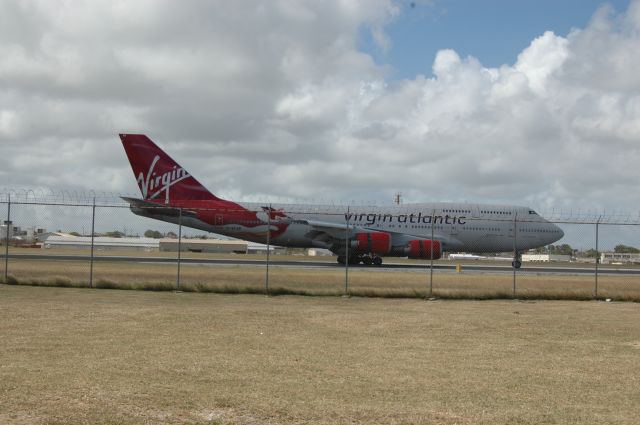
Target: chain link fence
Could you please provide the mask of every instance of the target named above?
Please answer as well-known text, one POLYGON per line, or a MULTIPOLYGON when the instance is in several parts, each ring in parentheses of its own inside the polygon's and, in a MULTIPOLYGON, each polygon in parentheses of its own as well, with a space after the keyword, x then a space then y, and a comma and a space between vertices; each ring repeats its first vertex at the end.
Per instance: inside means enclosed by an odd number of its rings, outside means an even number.
MULTIPOLYGON (((173 223, 133 215, 128 203, 111 194, 83 194, 63 192, 0 191, 0 212, 2 216, 0 280, 8 284, 235 293, 378 296, 383 297, 563 299, 607 299, 640 301, 640 256, 634 248, 640 245, 640 215, 552 210, 541 214, 547 221, 559 225, 566 237, 552 245, 540 247, 523 255, 522 269, 511 267, 516 252, 508 249, 490 253, 474 252, 473 245, 465 252, 431 258, 414 259, 387 257, 382 267, 337 263, 326 251, 276 247, 270 242, 280 222, 267 213, 266 245, 233 241, 191 227, 193 210, 162 208, 160 212, 173 223)), ((515 248, 517 239, 531 237, 531 219, 506 216, 480 219, 465 217, 464 229, 484 226, 481 231, 486 235, 508 231, 515 248)), ((347 220, 348 229, 362 223, 349 222, 350 213, 359 209, 355 206, 334 205, 329 207, 290 205, 286 212, 291 215, 310 214, 318 221, 347 220)), ((398 232, 432 232, 436 237, 446 230, 434 225, 428 226, 425 218, 436 213, 427 211, 422 220, 416 219, 399 226, 398 232)), ((209 209, 198 211, 215 222, 221 211, 209 209)), ((353 236, 344 228, 344 247, 353 246, 353 236)), ((403 214, 397 207, 387 207, 396 214, 403 214)))

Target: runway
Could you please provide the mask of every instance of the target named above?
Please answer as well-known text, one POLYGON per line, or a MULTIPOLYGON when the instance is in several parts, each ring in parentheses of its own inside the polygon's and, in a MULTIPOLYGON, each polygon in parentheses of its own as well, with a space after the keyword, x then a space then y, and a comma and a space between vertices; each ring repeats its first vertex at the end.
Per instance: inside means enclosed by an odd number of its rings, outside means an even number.
MULTIPOLYGON (((555 265, 551 266, 538 264, 532 265, 525 264, 515 272, 521 274, 585 275, 595 274, 595 266, 588 267, 564 266, 555 265)), ((213 258, 181 258, 181 265, 238 266, 262 267, 266 265, 266 258, 257 259, 213 258)), ((338 268, 343 269, 346 267, 337 263, 334 257, 328 257, 326 261, 284 260, 279 260, 271 258, 269 265, 277 267, 306 268, 338 268)), ((389 261, 380 266, 349 265, 349 269, 373 271, 412 271, 416 272, 429 269, 429 261, 422 264, 394 262, 389 261)), ((173 264, 177 263, 177 257, 129 256, 94 256, 94 262, 121 262, 167 264, 173 264)), ((18 254, 11 253, 9 257, 9 264, 12 259, 18 260, 41 261, 78 261, 87 262, 91 260, 88 255, 18 254)), ((508 262, 503 265, 493 264, 483 264, 479 261, 471 263, 460 263, 462 272, 493 273, 513 273, 513 269, 508 262)), ((604 275, 622 275, 633 276, 640 275, 640 267, 622 267, 600 266, 597 273, 604 275)), ((434 271, 455 272, 458 262, 443 264, 439 262, 433 265, 434 271)), ((5 257, 3 253, 0 257, 3 262, 5 257)))

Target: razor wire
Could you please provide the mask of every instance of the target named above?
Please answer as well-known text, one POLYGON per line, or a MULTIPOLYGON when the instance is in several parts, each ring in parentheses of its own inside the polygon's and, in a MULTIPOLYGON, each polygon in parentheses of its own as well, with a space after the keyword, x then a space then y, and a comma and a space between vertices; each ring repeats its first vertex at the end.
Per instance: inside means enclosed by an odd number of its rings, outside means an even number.
POLYGON ((86 191, 62 189, 58 190, 44 188, 22 189, 14 189, 0 188, 0 202, 5 203, 11 201, 12 203, 35 204, 65 205, 84 206, 92 205, 94 201, 102 205, 114 205, 125 204, 121 197, 136 197, 136 195, 114 192, 90 190, 86 191))
MULTIPOLYGON (((0 188, 0 205, 5 203, 80 207, 84 206, 113 207, 130 208, 130 204, 122 198, 140 199, 138 194, 115 192, 71 189, 31 188, 18 189, 14 188, 0 188)), ((371 209, 392 209, 401 215, 404 211, 424 209, 431 210, 436 203, 425 204, 421 203, 408 203, 404 204, 386 203, 377 203, 370 201, 320 200, 312 200, 308 201, 298 200, 291 202, 288 198, 280 202, 267 201, 261 202, 249 197, 245 200, 235 201, 246 205, 249 209, 271 204, 286 209, 286 213, 304 215, 308 214, 315 215, 341 216, 348 208, 371 209)), ((614 225, 640 225, 640 210, 636 212, 613 209, 608 210, 563 208, 550 208, 544 209, 531 206, 544 219, 555 224, 587 224, 614 225)), ((200 206, 191 210, 213 211, 218 209, 214 207, 210 208, 200 206)), ((466 203, 461 203, 470 207, 482 204, 466 203)), ((163 205, 157 208, 164 208, 168 207, 163 205)), ((234 212, 228 209, 224 210, 228 212, 234 212)), ((495 221, 501 221, 498 216, 495 221)), ((468 217, 471 221, 476 218, 468 217)), ((525 222, 526 218, 518 221, 525 222)), ((511 221, 510 217, 504 220, 511 221)))

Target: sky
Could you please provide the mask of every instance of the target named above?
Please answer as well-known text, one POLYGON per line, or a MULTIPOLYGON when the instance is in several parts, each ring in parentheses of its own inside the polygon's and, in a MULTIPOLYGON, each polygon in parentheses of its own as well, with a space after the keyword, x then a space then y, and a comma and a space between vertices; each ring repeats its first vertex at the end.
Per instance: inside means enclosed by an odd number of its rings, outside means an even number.
MULTIPOLYGON (((583 28, 588 24, 596 10, 605 3, 601 0, 550 0, 528 1, 496 0, 477 1, 461 0, 433 0, 429 1, 404 1, 396 3, 399 7, 394 17, 384 28, 389 42, 381 46, 376 43, 371 31, 360 30, 359 48, 371 55, 378 65, 391 64, 391 69, 386 79, 412 79, 419 74, 433 77, 431 66, 438 51, 444 49, 454 49, 461 57, 474 56, 486 67, 498 67, 515 62, 519 53, 529 45, 533 39, 550 30, 565 38, 571 30, 583 28)), ((625 11, 629 4, 627 0, 607 1, 614 10, 625 11)))
POLYGON ((154 0, 116 1, 0 1, 0 191, 27 189, 137 194, 138 190, 117 133, 146 133, 214 193, 234 200, 391 203, 397 191, 405 202, 456 201, 508 203, 544 210, 640 212, 640 1, 471 1, 449 0, 415 1, 368 0, 300 1, 279 0, 225 2, 154 0))

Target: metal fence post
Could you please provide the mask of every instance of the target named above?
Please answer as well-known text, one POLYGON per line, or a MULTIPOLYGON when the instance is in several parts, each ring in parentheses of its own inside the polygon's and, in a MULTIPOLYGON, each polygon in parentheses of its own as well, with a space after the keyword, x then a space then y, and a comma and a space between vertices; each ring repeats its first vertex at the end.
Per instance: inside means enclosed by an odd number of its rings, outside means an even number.
POLYGON ((269 209, 267 213, 267 221, 268 225, 267 232, 267 247, 266 260, 265 283, 265 294, 269 296, 269 277, 270 255, 270 243, 271 223, 271 219, 272 207, 269 203, 269 209))
POLYGON ((350 213, 350 209, 347 205, 346 225, 345 234, 345 296, 348 295, 348 283, 349 261, 349 229, 350 213))
POLYGON ((94 246, 95 224, 95 217, 96 207, 95 196, 93 199, 92 212, 91 235, 90 259, 90 266, 89 287, 93 289, 93 276, 94 254, 94 246))
POLYGON ((514 215, 514 240, 513 244, 514 254, 514 261, 512 265, 513 273, 513 295, 512 295, 515 300, 516 296, 516 272, 517 268, 516 266, 518 261, 517 240, 517 212, 515 212, 514 215))
POLYGON ((179 208, 178 231, 179 229, 178 238, 178 247, 177 268, 177 272, 176 291, 179 292, 180 290, 180 282, 181 260, 181 249, 182 227, 182 208, 179 208))
POLYGON ((428 298, 432 298, 433 294, 433 263, 434 259, 433 258, 434 236, 434 228, 435 214, 435 210, 432 211, 431 224, 431 237, 430 270, 430 276, 429 287, 428 298))
POLYGON ((600 260, 599 247, 599 224, 601 220, 602 216, 599 216, 597 221, 596 222, 596 238, 595 249, 596 253, 595 264, 595 273, 594 294, 594 298, 596 298, 597 300, 598 294, 598 268, 600 260))
POLYGON ((5 268, 4 279, 5 283, 8 283, 8 271, 9 249, 9 242, 10 238, 9 238, 11 222, 11 213, 10 215, 11 207, 11 201, 10 194, 8 194, 7 215, 6 229, 5 250, 5 268))

